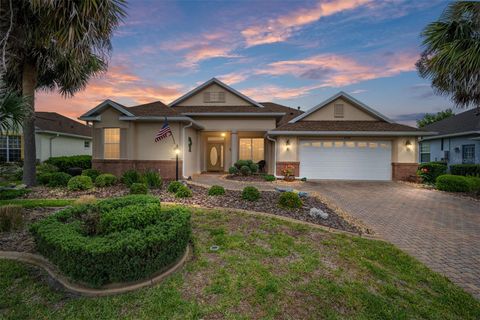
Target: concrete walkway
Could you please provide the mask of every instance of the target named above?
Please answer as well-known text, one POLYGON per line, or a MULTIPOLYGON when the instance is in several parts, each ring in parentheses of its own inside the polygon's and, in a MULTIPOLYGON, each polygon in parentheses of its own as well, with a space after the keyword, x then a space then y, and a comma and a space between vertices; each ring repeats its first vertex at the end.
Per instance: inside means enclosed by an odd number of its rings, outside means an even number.
MULTIPOLYGON (((331 203, 345 211, 355 218, 359 219, 374 230, 376 234, 417 258, 432 269, 445 275, 468 292, 480 299, 480 202, 439 191, 424 189, 406 184, 393 182, 324 181, 319 182, 295 183, 294 188, 304 191, 317 192, 331 203)), ((230 189, 240 189, 247 185, 254 185, 263 190, 273 190, 276 184, 268 183, 249 183, 226 180, 214 175, 202 175, 194 178, 194 181, 207 185, 218 184, 230 189)))

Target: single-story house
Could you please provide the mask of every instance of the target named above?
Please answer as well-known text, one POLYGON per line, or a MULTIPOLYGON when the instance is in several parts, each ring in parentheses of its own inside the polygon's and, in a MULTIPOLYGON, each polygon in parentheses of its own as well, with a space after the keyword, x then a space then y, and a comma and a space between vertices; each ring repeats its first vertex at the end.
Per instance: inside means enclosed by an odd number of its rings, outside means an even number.
POLYGON ((159 101, 131 107, 127 107, 108 99, 78 118, 93 123, 93 166, 103 171, 118 174, 133 167, 138 170, 157 169, 163 177, 170 178, 175 177, 176 153, 178 151, 180 176, 187 177, 204 172, 224 172, 240 158, 257 162, 264 160, 266 172, 280 176, 286 165, 293 167, 295 176, 316 179, 386 180, 406 179, 416 174, 418 154, 417 138, 428 133, 421 130, 396 123, 344 92, 339 93, 306 112, 269 102, 257 102, 218 80, 213 78, 167 105, 159 101), (166 118, 170 126, 175 140, 170 137, 155 143, 155 137, 164 124, 166 118))
MULTIPOLYGON (((35 112, 35 123, 36 155, 37 161, 44 161, 51 157, 60 156, 83 155, 92 155, 92 128, 77 121, 73 120, 55 112, 35 112)), ((0 135, 0 162, 16 162, 23 160, 23 136, 21 132, 4 135, 0 135)))
POLYGON ((445 161, 448 165, 455 164, 476 164, 480 163, 480 110, 475 108, 431 124, 424 127, 425 130, 435 132, 438 134, 422 138, 420 142, 419 162, 441 161, 445 161))

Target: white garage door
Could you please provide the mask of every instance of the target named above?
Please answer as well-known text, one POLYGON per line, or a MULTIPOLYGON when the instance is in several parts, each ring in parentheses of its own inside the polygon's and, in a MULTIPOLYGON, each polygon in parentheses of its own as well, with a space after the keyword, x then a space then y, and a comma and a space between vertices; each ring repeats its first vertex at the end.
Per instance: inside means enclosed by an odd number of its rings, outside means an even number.
POLYGON ((354 141, 310 140, 300 140, 300 177, 306 177, 310 179, 328 179, 351 180, 391 180, 391 141, 354 141))

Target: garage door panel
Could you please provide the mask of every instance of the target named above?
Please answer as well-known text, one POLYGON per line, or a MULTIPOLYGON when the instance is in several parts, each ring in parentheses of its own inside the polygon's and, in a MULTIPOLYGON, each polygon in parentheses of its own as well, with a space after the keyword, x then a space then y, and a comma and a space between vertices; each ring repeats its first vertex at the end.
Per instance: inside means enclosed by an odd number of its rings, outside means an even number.
POLYGON ((354 180, 391 180, 391 143, 388 141, 368 141, 363 142, 343 141, 302 140, 300 144, 300 175, 312 179, 331 179, 354 180))

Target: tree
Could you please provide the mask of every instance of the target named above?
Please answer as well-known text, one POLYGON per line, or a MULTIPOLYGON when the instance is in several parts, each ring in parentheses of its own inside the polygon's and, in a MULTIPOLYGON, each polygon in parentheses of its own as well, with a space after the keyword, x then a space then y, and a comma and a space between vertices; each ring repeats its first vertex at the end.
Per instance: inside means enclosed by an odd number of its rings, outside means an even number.
POLYGON ((10 91, 4 88, 0 85, 0 135, 7 134, 10 132, 18 132, 25 118, 26 112, 26 104, 24 99, 18 93, 10 91))
POLYGON ((417 121, 417 126, 420 128, 425 127, 425 126, 441 120, 445 119, 454 115, 452 109, 447 109, 442 111, 435 113, 437 114, 431 113, 426 113, 422 119, 418 120, 417 121))
POLYGON ((455 1, 450 4, 438 20, 427 25, 422 34, 424 49, 419 60, 416 65, 420 75, 431 80, 436 93, 449 96, 458 107, 480 106, 480 2, 474 1, 455 1))
POLYGON ((21 92, 27 103, 28 109, 23 125, 24 143, 24 184, 35 185, 35 162, 36 158, 34 129, 35 125, 35 91, 40 89, 47 90, 58 90, 63 96, 70 96, 84 88, 90 78, 106 70, 111 47, 110 39, 114 30, 125 15, 125 0, 75 0, 63 1, 41 0, 0 0, 0 43, 1 47, 0 74, 4 74, 5 82, 11 90, 21 92))

